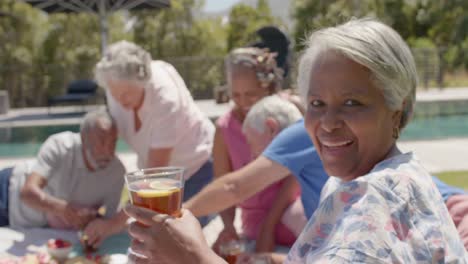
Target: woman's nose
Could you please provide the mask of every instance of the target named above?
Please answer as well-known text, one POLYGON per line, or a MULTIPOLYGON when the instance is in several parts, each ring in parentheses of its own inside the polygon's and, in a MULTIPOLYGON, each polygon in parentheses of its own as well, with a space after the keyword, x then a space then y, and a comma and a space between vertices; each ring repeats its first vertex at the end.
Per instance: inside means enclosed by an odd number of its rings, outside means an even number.
POLYGON ((321 115, 320 122, 321 122, 321 126, 325 131, 330 132, 331 132, 342 127, 343 123, 343 121, 341 117, 340 116, 339 111, 332 109, 328 109, 321 115))

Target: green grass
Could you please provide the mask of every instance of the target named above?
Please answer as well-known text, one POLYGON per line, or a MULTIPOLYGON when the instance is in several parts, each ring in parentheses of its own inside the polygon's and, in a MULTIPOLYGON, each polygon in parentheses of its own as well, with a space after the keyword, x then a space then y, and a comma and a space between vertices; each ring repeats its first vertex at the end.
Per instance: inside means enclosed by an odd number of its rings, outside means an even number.
POLYGON ((446 183, 450 185, 456 186, 466 190, 468 190, 468 171, 450 171, 446 172, 436 173, 436 176, 441 180, 446 183))

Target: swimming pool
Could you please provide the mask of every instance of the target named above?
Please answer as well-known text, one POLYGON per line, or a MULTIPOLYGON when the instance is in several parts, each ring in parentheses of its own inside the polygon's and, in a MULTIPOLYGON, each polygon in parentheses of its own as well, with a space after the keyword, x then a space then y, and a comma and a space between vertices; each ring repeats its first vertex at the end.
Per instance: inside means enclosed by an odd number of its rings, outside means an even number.
MULTIPOLYGON (((79 131, 79 125, 57 125, 55 126, 47 126, 0 128, 0 158, 28 156, 34 156, 37 152, 41 144, 52 134, 67 130, 75 132, 79 131)), ((425 140, 455 138, 468 138, 468 113, 461 115, 438 116, 424 117, 418 117, 411 121, 408 126, 403 132, 401 137, 401 141, 425 140)), ((117 144, 117 152, 128 152, 130 148, 120 139, 117 144)))

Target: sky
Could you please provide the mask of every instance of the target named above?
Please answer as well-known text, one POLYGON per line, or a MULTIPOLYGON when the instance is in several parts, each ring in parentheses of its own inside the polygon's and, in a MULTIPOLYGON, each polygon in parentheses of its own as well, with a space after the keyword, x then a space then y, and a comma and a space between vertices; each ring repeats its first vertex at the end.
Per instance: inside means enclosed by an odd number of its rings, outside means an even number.
POLYGON ((205 0, 205 2, 204 11, 211 12, 221 11, 226 9, 230 7, 234 4, 240 0, 205 0))

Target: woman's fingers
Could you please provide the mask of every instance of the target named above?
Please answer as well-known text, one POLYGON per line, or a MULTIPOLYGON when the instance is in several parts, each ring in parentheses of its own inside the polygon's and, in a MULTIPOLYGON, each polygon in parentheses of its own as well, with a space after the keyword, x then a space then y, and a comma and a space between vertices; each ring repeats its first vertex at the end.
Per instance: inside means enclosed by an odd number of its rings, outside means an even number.
POLYGON ((133 239, 130 246, 132 250, 133 251, 138 254, 140 254, 144 256, 148 256, 148 253, 146 248, 144 244, 144 243, 141 242, 135 239, 133 239))
POLYGON ((134 222, 129 225, 128 231, 130 235, 130 236, 139 241, 149 241, 150 236, 151 238, 151 232, 150 234, 149 228, 144 226, 138 222, 134 222))
POLYGON ((143 225, 150 226, 154 224, 153 217, 158 214, 157 213, 148 209, 128 204, 124 209, 125 213, 129 216, 134 218, 143 225))
POLYGON ((137 256, 138 255, 132 254, 128 254, 128 263, 135 264, 147 264, 151 262, 146 258, 142 258, 137 256))

